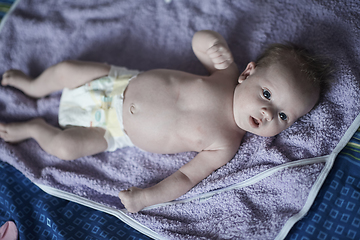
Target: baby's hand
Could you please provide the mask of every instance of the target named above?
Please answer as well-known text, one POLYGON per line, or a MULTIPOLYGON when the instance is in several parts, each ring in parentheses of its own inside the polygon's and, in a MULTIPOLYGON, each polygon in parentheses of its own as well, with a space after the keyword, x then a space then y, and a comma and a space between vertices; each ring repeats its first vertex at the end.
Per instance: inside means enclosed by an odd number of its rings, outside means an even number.
POLYGON ((232 55, 230 51, 224 44, 220 43, 217 43, 215 44, 206 51, 207 55, 209 56, 213 63, 215 68, 220 70, 228 68, 233 61, 233 59, 232 55))
POLYGON ((143 202, 144 198, 142 193, 142 189, 134 187, 132 187, 127 190, 121 191, 118 195, 121 200, 122 203, 129 212, 134 213, 135 213, 146 207, 143 202))

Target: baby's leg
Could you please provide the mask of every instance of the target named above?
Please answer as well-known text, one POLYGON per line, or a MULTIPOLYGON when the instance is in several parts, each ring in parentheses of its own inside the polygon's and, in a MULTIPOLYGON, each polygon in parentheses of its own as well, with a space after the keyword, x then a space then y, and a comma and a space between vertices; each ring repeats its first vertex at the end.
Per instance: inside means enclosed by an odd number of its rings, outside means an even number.
POLYGON ((108 64, 92 62, 86 62, 71 60, 67 61, 61 62, 48 68, 38 77, 34 79, 31 78, 19 70, 10 70, 4 73, 3 76, 2 85, 6 86, 8 85, 19 89, 29 96, 39 98, 47 95, 55 91, 61 90, 64 88, 75 88, 86 83, 87 82, 99 78, 108 74, 110 69, 108 64))
POLYGON ((37 118, 27 122, 3 124, 0 123, 0 137, 9 142, 18 142, 30 138, 34 138, 39 144, 43 150, 63 160, 71 160, 105 151, 107 148, 107 143, 104 137, 105 129, 99 128, 95 128, 75 127, 63 130, 52 126, 48 124, 41 118, 37 118))

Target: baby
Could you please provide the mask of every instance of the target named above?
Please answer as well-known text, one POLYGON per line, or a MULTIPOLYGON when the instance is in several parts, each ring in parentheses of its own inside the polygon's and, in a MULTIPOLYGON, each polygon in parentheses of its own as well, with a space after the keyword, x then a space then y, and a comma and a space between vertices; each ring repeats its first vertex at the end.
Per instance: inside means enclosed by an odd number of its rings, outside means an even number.
POLYGON ((132 187, 119 193, 121 201, 129 212, 137 212, 148 206, 173 200, 184 194, 217 169, 231 160, 237 151, 245 133, 249 132, 262 136, 274 136, 290 126, 299 118, 310 111, 318 101, 320 93, 320 83, 310 58, 303 51, 289 45, 275 45, 270 48, 256 62, 250 62, 240 75, 227 44, 221 35, 213 31, 206 30, 195 33, 192 42, 194 53, 211 74, 207 76, 200 76, 180 71, 160 69, 143 72, 134 71, 101 63, 73 61, 64 61, 45 70, 39 77, 32 79, 19 70, 10 70, 4 73, 1 85, 14 87, 33 97, 40 98, 54 91, 63 90, 59 110, 59 123, 63 130, 48 124, 40 118, 18 123, 0 124, 0 137, 9 142, 17 142, 30 138, 35 139, 46 152, 65 160, 71 160, 105 151, 112 151, 120 147, 135 145, 143 150, 155 153, 169 154, 190 151, 198 152, 196 157, 181 167, 178 171, 154 186, 144 189, 132 187))

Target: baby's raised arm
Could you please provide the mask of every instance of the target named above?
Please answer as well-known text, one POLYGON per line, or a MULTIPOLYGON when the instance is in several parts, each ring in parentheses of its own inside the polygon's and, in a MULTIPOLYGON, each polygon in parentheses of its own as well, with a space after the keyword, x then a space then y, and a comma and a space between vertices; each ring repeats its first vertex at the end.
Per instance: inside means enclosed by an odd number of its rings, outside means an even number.
POLYGON ((195 33, 192 42, 192 47, 195 54, 202 63, 207 69, 211 73, 220 70, 226 69, 230 67, 236 67, 234 63, 232 54, 225 40, 219 33, 209 30, 203 30, 195 33))

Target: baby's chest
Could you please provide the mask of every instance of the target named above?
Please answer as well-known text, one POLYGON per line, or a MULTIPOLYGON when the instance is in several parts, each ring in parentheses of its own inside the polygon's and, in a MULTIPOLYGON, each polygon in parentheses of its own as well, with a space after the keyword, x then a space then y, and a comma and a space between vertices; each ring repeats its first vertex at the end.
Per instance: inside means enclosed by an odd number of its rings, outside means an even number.
POLYGON ((199 149, 203 150, 207 148, 217 142, 224 140, 232 134, 228 131, 227 127, 222 124, 220 119, 218 119, 215 115, 203 113, 196 114, 192 113, 183 116, 178 119, 173 127, 174 130, 179 139, 190 142, 199 149))

